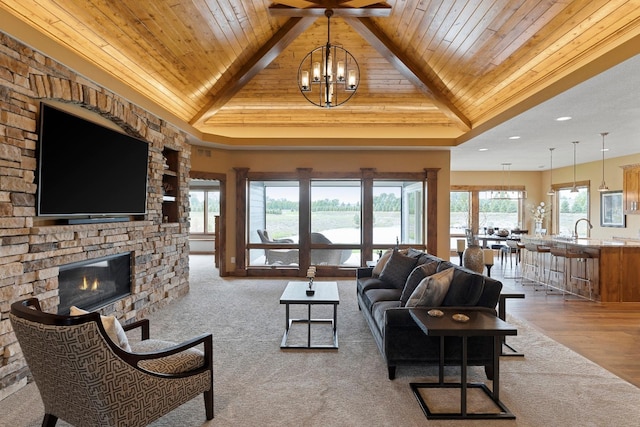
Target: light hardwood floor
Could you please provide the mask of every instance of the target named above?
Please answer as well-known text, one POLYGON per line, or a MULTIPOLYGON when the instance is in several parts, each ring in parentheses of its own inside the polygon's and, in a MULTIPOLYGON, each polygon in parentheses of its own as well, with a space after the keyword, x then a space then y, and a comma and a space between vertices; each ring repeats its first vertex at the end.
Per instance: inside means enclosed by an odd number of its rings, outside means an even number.
MULTIPOLYGON (((505 263, 504 269, 498 262, 491 270, 491 276, 502 281, 506 288, 525 293, 525 299, 508 299, 506 303, 506 312, 527 321, 548 336, 561 343, 634 385, 640 388, 640 303, 601 303, 582 300, 565 300, 562 295, 548 295, 542 290, 535 290, 532 285, 522 285, 513 279, 505 278, 513 275, 514 271, 505 263)), ((526 354, 526 349, 516 349, 522 351, 526 354)))

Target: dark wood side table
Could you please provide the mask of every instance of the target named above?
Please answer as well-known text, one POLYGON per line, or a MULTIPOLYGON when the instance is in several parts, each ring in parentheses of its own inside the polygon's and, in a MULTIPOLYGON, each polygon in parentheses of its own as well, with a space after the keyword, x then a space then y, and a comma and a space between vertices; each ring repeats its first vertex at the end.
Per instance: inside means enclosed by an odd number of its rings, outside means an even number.
MULTIPOLYGON (((499 295, 498 310, 498 316, 501 320, 506 321, 506 299, 512 298, 525 299, 525 293, 515 292, 504 292, 499 295)), ((506 342, 506 336, 502 336, 501 356, 518 357, 524 357, 524 354, 519 352, 511 346, 506 342), (505 353, 504 347, 507 347, 510 351, 505 353)))
POLYGON ((515 415, 499 400, 499 364, 503 337, 507 335, 517 335, 517 329, 496 316, 484 311, 462 310, 442 307, 439 309, 445 313, 442 317, 433 317, 428 314, 426 309, 411 309, 410 313, 418 325, 426 335, 440 337, 439 379, 438 383, 410 383, 411 387, 424 412, 428 419, 515 419, 515 415), (494 347, 493 354, 493 368, 494 374, 493 385, 491 390, 483 383, 467 383, 467 341, 469 336, 493 336, 494 347), (460 388, 460 413, 432 413, 422 398, 419 392, 419 388, 460 388), (460 383, 444 383, 444 343, 447 336, 461 337, 462 342, 461 357, 461 378, 460 383), (491 399, 499 411, 486 413, 468 413, 467 408, 467 387, 480 388, 491 399), (459 322, 452 319, 453 314, 466 314, 470 319, 466 322, 459 322))

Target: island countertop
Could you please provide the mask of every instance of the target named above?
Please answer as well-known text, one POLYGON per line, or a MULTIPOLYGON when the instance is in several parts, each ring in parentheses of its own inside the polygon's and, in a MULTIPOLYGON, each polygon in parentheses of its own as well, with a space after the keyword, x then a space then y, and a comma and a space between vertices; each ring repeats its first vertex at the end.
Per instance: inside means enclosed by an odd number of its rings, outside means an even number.
MULTIPOLYGON (((530 235, 523 235, 520 240, 526 244, 542 245, 554 248, 565 248, 571 252, 585 253, 588 263, 593 265, 592 275, 591 279, 596 300, 603 302, 640 302, 640 253, 640 240, 623 238, 599 239, 582 238, 574 239, 551 236, 538 237, 530 235)), ((541 269, 548 268, 549 260, 546 265, 542 260, 541 269)), ((566 261, 573 263, 577 269, 576 259, 566 261)), ((551 254, 547 254, 548 259, 551 254)))
POLYGON ((552 246, 574 246, 584 248, 589 247, 593 248, 610 247, 635 247, 640 248, 640 240, 628 239, 618 239, 614 238, 610 239, 601 239, 581 238, 575 239, 556 236, 549 236, 539 237, 528 235, 523 235, 520 239, 524 242, 552 246))

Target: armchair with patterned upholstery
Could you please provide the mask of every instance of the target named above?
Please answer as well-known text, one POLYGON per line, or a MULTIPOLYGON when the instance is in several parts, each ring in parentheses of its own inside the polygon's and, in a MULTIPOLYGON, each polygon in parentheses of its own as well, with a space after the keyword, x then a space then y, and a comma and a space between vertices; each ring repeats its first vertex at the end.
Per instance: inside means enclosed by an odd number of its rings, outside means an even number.
POLYGON ((78 426, 145 426, 199 395, 204 394, 206 418, 210 421, 214 416, 212 342, 212 334, 205 334, 180 344, 149 339, 149 321, 145 319, 123 327, 111 316, 101 316, 97 313, 68 316, 44 313, 36 297, 12 303, 9 317, 21 348, 44 403, 45 413, 42 426, 54 426, 59 419, 78 426), (105 329, 113 327, 117 322, 115 334, 124 335, 123 331, 140 328, 142 340, 125 344, 130 345, 131 351, 122 349, 123 343, 114 338, 114 331, 105 329), (195 347, 203 345, 203 351, 195 347))

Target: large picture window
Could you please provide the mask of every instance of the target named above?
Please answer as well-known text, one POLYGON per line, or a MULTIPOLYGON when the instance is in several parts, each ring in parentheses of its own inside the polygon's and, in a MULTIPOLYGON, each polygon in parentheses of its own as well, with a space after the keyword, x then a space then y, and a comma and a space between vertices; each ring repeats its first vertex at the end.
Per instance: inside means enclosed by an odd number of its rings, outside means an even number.
MULTIPOLYGON (((256 173, 256 180, 247 173, 246 184, 246 246, 245 268, 257 268, 273 270, 297 270, 309 265, 331 268, 357 267, 365 264, 366 260, 377 259, 379 250, 397 246, 426 249, 425 184, 427 173, 394 174, 395 179, 377 179, 349 176, 328 178, 326 172, 317 178, 302 174, 297 178, 277 178, 278 174, 256 173), (274 179, 266 179, 266 175, 273 175, 274 179), (406 179, 396 179, 406 174, 406 179)), ((438 244, 434 238, 433 247, 438 244)))

